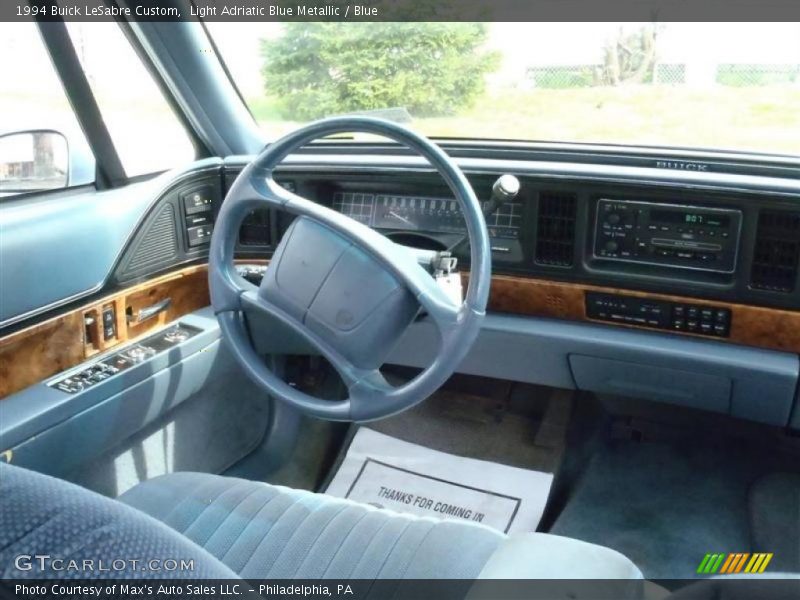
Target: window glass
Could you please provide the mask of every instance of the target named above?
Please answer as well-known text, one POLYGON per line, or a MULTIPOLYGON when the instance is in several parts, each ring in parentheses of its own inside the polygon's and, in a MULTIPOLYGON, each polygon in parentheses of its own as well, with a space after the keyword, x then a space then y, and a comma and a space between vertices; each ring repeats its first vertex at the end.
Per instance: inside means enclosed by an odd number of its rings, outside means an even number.
POLYGON ((2 81, 0 88, 0 197, 18 193, 59 188, 69 185, 91 184, 94 180, 94 160, 35 24, 31 22, 0 23, 0 54, 3 58, 2 81))
POLYGON ((425 134, 437 137, 510 139, 715 148, 800 154, 800 23, 367 23, 347 22, 235 23, 207 22, 208 29, 256 119, 269 137, 276 137, 306 121, 341 113, 368 112, 405 123, 425 134))
POLYGON ((67 27, 79 58, 99 106, 104 121, 108 129, 127 175, 133 176, 165 170, 195 159, 195 152, 188 135, 159 88, 116 23, 93 23, 69 22, 67 27))

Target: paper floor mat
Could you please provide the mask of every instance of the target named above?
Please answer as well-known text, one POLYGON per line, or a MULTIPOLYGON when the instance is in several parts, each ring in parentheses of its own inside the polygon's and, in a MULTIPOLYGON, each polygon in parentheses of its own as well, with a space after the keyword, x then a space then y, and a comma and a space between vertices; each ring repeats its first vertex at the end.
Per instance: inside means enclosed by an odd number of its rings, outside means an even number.
POLYGON ((451 455, 406 442, 363 427, 355 434, 345 458, 327 489, 327 494, 401 512, 424 516, 478 522, 506 533, 534 531, 541 518, 553 479, 552 474, 451 455))

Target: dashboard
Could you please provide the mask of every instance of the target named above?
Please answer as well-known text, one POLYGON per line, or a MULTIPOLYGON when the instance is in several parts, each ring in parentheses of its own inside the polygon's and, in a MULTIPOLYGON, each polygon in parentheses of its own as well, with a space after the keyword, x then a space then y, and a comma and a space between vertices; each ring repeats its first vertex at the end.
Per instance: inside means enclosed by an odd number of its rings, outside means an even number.
MULTIPOLYGON (((733 192, 719 188, 676 190, 652 184, 549 181, 514 172, 522 182, 520 193, 513 202, 504 204, 487 219, 496 273, 689 296, 788 309, 800 309, 800 198, 782 194, 733 192)), ((465 234, 464 222, 457 204, 437 180, 416 174, 414 182, 389 174, 321 176, 297 172, 288 184, 299 193, 376 229, 402 244, 445 250, 465 234)), ((485 205, 497 175, 470 174, 470 181, 485 205)), ((274 215, 276 241, 291 219, 285 215, 274 215)), ((461 266, 468 268, 468 250, 462 247, 456 250, 461 266)))
MULTIPOLYGON (((750 346, 800 353, 800 185, 785 177, 773 179, 691 173, 655 173, 651 170, 608 168, 600 178, 598 169, 575 167, 568 177, 550 165, 516 161, 461 160, 463 168, 484 208, 498 177, 509 172, 520 180, 519 193, 486 218, 494 264, 490 310, 501 313, 595 322, 722 340, 750 346)), ((369 226, 402 245, 431 250, 452 250, 466 279, 469 271, 469 254, 462 212, 443 181, 425 164, 402 158, 355 157, 334 165, 327 156, 309 158, 301 156, 278 169, 277 180, 284 187, 369 226)), ((114 281, 121 287, 172 266, 204 260, 217 213, 225 194, 246 161, 233 158, 217 167, 180 179, 164 193, 135 235, 114 272, 114 281)), ((282 211, 256 210, 245 219, 240 231, 237 256, 266 261, 295 217, 282 211)))
MULTIPOLYGON (((510 173, 520 180, 519 194, 487 218, 493 258, 491 289, 485 330, 464 372, 552 386, 611 392, 704 408, 764 422, 800 425, 800 408, 792 416, 800 370, 800 184, 796 169, 756 174, 666 171, 642 166, 490 158, 489 150, 457 159, 484 206, 498 177, 510 173)), ((120 192, 130 215, 106 253, 82 252, 91 261, 63 261, 73 295, 59 304, 59 297, 34 299, 46 310, 28 313, 11 306, 0 343, 0 362, 9 366, 0 398, 157 332, 158 328, 208 304, 206 265, 211 234, 225 194, 248 159, 211 159, 120 192), (95 273, 107 273, 98 285, 95 273), (143 318, 158 309, 158 318, 143 318)), ((425 163, 407 155, 330 153, 292 156, 274 175, 282 186, 365 224, 403 245, 432 250, 452 249, 465 284, 469 277, 469 253, 461 211, 445 184, 425 163)), ((258 284, 271 255, 294 217, 278 210, 255 210, 243 221, 235 253, 244 277, 258 284)), ((424 366, 425 350, 436 343, 415 332, 415 342, 397 356, 398 365, 424 366)), ((85 209, 76 210, 74 228, 92 225, 93 205, 87 200, 85 209)), ((35 259, 52 245, 27 249, 35 259)), ((47 226, 48 236, 64 230, 47 226)))
MULTIPOLYGON (((500 167, 491 172, 474 171, 466 173, 484 206, 499 175, 510 172, 522 182, 515 201, 503 205, 487 219, 493 257, 493 279, 490 310, 503 313, 596 322, 727 341, 759 347, 800 352, 800 212, 800 195, 762 189, 752 191, 697 181, 679 187, 669 182, 550 177, 500 167)), ((283 183, 292 190, 380 231, 400 244, 427 249, 453 251, 463 272, 469 270, 469 248, 459 242, 465 235, 464 221, 457 203, 434 174, 415 170, 399 174, 391 170, 338 168, 334 174, 294 166, 283 171, 283 183)), ((260 217, 271 222, 272 248, 293 217, 278 213, 260 217)))
MULTIPOLYGON (((800 354, 800 185, 789 178, 727 176, 704 173, 660 173, 650 169, 590 168, 572 164, 570 174, 559 172, 555 165, 516 161, 460 160, 479 200, 486 205, 497 177, 509 172, 520 180, 520 193, 487 218, 494 265, 489 310, 495 313, 594 323, 646 330, 800 354)), ((469 271, 469 252, 461 210, 439 177, 422 163, 400 157, 347 157, 334 165, 328 156, 300 157, 279 169, 277 180, 284 187, 371 227, 400 244, 431 250, 453 250, 466 283, 469 271)), ((205 260, 214 220, 226 192, 247 161, 234 158, 210 169, 185 175, 163 193, 129 244, 113 274, 114 283, 121 288, 173 267, 205 260)), ((267 261, 294 217, 281 211, 256 210, 243 221, 236 251, 241 260, 267 261)), ((257 282, 257 271, 247 276, 257 282)))

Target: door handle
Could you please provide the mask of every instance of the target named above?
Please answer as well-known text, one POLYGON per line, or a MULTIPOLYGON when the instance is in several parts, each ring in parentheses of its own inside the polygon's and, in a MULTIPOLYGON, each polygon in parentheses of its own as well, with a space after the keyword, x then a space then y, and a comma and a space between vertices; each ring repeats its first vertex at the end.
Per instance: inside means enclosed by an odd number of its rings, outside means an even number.
POLYGON ((159 302, 150 306, 140 309, 137 315, 128 315, 127 318, 128 323, 132 325, 137 325, 147 320, 168 309, 171 305, 171 298, 167 298, 159 302))

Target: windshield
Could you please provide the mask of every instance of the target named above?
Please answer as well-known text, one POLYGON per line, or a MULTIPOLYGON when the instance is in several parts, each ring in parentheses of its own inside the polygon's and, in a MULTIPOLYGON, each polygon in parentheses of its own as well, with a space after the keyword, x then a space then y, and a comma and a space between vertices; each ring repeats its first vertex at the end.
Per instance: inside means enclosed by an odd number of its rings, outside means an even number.
POLYGON ((800 155, 800 23, 339 23, 208 23, 208 28, 248 106, 270 140, 305 122, 330 115, 366 112, 405 123, 430 137, 600 143, 740 150, 800 155))

